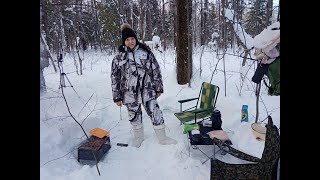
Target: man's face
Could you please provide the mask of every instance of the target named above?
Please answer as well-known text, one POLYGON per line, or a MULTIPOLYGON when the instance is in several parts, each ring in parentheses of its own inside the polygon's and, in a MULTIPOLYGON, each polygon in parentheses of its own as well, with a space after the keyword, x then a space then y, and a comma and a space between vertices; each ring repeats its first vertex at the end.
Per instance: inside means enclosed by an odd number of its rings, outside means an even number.
POLYGON ((131 49, 133 49, 136 45, 136 39, 133 37, 128 37, 125 41, 125 45, 131 49))

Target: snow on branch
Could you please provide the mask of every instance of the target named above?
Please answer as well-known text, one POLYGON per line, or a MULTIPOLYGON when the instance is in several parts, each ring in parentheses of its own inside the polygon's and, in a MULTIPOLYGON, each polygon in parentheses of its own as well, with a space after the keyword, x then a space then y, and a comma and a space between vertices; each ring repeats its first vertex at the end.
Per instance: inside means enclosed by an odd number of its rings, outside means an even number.
POLYGON ((254 37, 253 42, 254 47, 259 49, 263 49, 264 52, 268 52, 272 50, 279 42, 280 44, 280 23, 281 22, 277 21, 270 25, 259 34, 254 37))
POLYGON ((235 15, 234 11, 230 9, 225 9, 225 13, 224 16, 226 17, 226 21, 231 23, 233 25, 234 31, 239 38, 240 41, 245 45, 247 49, 249 49, 253 48, 253 39, 250 35, 246 33, 240 22, 235 18, 234 17, 235 15), (233 20, 234 18, 235 20, 233 20))

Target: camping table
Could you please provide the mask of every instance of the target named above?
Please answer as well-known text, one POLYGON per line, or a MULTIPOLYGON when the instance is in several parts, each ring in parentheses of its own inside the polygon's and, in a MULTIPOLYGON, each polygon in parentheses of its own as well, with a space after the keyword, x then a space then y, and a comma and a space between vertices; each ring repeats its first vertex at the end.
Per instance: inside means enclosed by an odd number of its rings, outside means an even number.
MULTIPOLYGON (((193 149, 197 149, 198 150, 208 158, 203 162, 201 163, 203 164, 207 161, 212 157, 215 158, 215 154, 221 151, 225 152, 223 148, 224 146, 222 145, 227 144, 232 144, 230 140, 226 141, 218 140, 212 140, 207 133, 211 131, 213 129, 210 127, 206 127, 201 124, 203 123, 198 123, 199 127, 200 135, 201 133, 202 138, 197 140, 193 138, 191 132, 188 132, 188 137, 190 141, 190 145, 191 145, 193 149), (212 156, 208 156, 205 152, 203 152, 199 146, 200 145, 209 145, 209 146, 213 145, 213 154, 212 156), (216 150, 215 147, 219 142, 220 147, 218 146, 219 147, 218 151, 214 151, 216 150)), ((190 154, 190 149, 189 151, 189 156, 190 154)))

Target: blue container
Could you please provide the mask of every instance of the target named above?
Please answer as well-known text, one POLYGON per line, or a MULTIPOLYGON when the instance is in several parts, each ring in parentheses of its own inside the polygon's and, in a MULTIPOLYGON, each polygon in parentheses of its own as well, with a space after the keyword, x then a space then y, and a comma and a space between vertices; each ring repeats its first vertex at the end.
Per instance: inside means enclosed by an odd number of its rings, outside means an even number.
POLYGON ((241 117, 241 122, 248 122, 248 105, 244 105, 242 106, 241 117))

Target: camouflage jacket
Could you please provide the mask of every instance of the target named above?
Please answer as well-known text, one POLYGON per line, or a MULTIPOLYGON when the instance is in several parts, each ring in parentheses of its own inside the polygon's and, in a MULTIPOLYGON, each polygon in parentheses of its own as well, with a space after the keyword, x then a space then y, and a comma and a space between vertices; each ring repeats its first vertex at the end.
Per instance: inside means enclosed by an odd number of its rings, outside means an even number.
POLYGON ((114 102, 123 101, 124 104, 136 102, 141 100, 142 97, 145 102, 153 98, 156 98, 156 93, 163 93, 163 86, 162 77, 159 65, 153 53, 143 44, 139 43, 133 51, 128 51, 126 47, 120 46, 119 48, 119 52, 114 58, 112 62, 111 69, 111 83, 113 99, 114 102))

